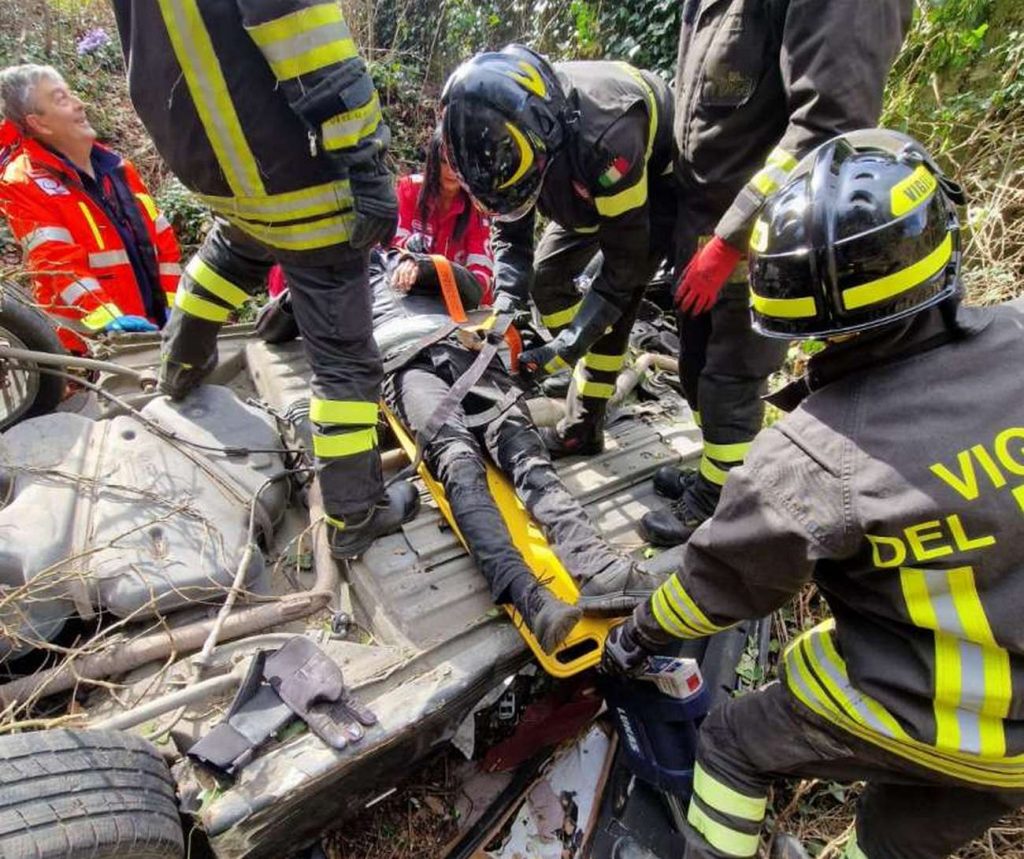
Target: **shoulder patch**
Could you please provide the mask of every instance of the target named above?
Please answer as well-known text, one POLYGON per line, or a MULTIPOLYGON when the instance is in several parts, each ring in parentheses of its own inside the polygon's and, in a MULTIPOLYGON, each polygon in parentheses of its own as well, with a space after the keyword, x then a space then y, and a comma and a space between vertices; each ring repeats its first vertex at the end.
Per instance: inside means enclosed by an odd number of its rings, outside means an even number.
POLYGON ((42 191, 49 196, 65 196, 70 195, 70 191, 61 183, 55 179, 48 177, 35 177, 33 180, 42 191))
POLYGON ((617 156, 600 175, 598 179, 599 184, 604 188, 608 188, 618 183, 629 171, 632 165, 630 161, 624 156, 617 156))

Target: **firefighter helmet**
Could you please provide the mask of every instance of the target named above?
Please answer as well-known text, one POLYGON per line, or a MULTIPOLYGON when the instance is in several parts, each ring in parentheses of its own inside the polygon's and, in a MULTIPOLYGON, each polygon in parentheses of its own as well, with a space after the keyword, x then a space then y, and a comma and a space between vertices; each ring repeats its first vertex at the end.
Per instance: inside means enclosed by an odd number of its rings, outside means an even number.
POLYGON ((883 129, 869 129, 838 136, 817 148, 800 163, 785 186, 768 200, 752 232, 750 255, 751 302, 754 328, 769 337, 792 338, 828 336, 876 327, 912 315, 956 293, 959 289, 960 243, 955 204, 964 202, 962 189, 946 177, 921 145, 906 135, 883 129))
POLYGON ((448 160, 468 192, 481 207, 498 220, 513 220, 526 214, 539 197, 544 175, 565 138, 564 116, 566 101, 561 85, 550 63, 541 55, 523 46, 512 44, 499 51, 478 54, 458 67, 448 80, 442 93, 444 143, 448 160))

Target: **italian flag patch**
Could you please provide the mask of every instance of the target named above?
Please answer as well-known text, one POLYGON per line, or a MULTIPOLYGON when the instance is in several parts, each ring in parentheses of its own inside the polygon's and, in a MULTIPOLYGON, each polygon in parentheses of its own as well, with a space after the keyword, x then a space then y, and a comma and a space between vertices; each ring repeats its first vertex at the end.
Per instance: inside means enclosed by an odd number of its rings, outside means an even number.
POLYGON ((600 185, 604 188, 608 188, 618 183, 629 170, 631 166, 630 161, 621 155, 613 160, 609 167, 601 174, 598 180, 600 185))

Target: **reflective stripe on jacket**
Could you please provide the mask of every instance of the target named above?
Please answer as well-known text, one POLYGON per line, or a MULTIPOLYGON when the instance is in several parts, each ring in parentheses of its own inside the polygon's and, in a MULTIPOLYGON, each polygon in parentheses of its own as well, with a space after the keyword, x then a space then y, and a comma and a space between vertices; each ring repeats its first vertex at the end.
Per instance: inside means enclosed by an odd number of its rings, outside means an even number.
POLYGON ((679 153, 676 170, 686 200, 719 222, 715 232, 735 247, 745 249, 753 219, 765 196, 781 185, 798 160, 821 143, 842 132, 877 125, 886 78, 910 23, 914 3, 910 0, 685 0, 677 61, 675 131, 679 153))
POLYGON ((947 329, 937 308, 913 322, 829 348, 811 361, 812 393, 797 409, 757 437, 744 465, 733 470, 713 518, 696 531, 684 550, 682 567, 638 614, 638 620, 684 638, 706 636, 746 618, 760 617, 785 604, 812 578, 827 601, 835 619, 801 635, 785 653, 785 681, 790 692, 807 708, 850 733, 919 764, 974 784, 1024 788, 1024 586, 1024 384, 1017 369, 1024 360, 1024 300, 989 310, 959 309, 961 335, 934 346, 947 329), (826 379, 843 360, 854 370, 826 379))
POLYGON ((129 71, 130 97, 170 169, 217 213, 277 254, 306 255, 347 242, 354 220, 348 168, 375 165, 388 143, 388 130, 382 119, 377 94, 336 0, 157 0, 144 4, 115 0, 114 6, 129 71))
MULTIPOLYGON (((75 352, 85 351, 79 335, 88 336, 102 330, 112 319, 124 315, 148 316, 126 248, 115 225, 84 189, 76 173, 61 159, 34 140, 18 137, 8 122, 1 132, 16 143, 8 150, 0 178, 0 210, 7 219, 13 234, 23 247, 25 268, 31 273, 37 305, 65 323, 59 331, 63 344, 75 352)), ((132 165, 124 160, 117 169, 136 200, 139 222, 144 224, 156 258, 160 284, 171 305, 181 272, 179 246, 168 221, 162 216, 132 165)), ((162 326, 164 318, 150 320, 162 326)))

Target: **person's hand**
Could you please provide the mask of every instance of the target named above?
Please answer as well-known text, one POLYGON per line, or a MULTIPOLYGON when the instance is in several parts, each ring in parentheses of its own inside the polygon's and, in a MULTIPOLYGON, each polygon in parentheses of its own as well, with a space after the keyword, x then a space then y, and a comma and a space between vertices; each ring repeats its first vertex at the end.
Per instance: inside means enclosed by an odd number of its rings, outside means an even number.
POLYGON ((353 248, 362 250, 376 245, 389 246, 394 237, 398 221, 398 206, 392 176, 384 167, 376 169, 352 171, 349 177, 356 217, 349 241, 353 248))
POLYGON ((498 292, 493 301, 491 306, 495 316, 500 316, 510 314, 516 314, 519 309, 519 304, 513 296, 506 292, 498 292))
POLYGON ((405 257, 399 263, 393 271, 391 279, 392 287, 407 295, 417 281, 419 270, 418 262, 411 257, 405 257))
POLYGON ((696 316, 710 309, 714 304, 722 288, 744 254, 716 235, 705 246, 696 253, 684 270, 678 284, 674 298, 676 306, 682 313, 696 316))
POLYGON ((633 617, 629 617, 625 622, 612 628, 606 638, 600 666, 601 671, 612 676, 636 677, 641 674, 651 653, 638 641, 636 623, 633 617))
POLYGON ((103 330, 107 333, 130 333, 155 332, 159 330, 157 326, 144 317, 135 315, 124 315, 114 319, 105 326, 103 330))
POLYGON ((518 361, 519 375, 525 383, 530 384, 540 381, 546 376, 568 367, 568 365, 558 354, 556 345, 557 339, 542 346, 526 350, 521 353, 518 361))

